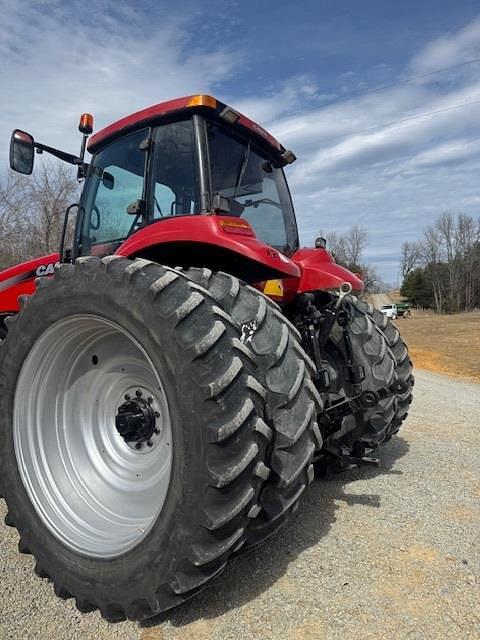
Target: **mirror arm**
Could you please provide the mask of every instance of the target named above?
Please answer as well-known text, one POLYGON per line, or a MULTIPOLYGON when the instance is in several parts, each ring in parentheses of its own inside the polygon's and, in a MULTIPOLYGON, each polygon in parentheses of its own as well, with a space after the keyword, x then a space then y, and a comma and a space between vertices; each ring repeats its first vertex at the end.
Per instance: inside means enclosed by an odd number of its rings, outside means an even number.
POLYGON ((42 144, 34 141, 34 146, 40 154, 44 151, 70 164, 77 165, 83 165, 83 160, 79 157, 57 149, 42 144))
POLYGON ((86 177, 88 168, 88 164, 84 162, 85 153, 86 147, 86 143, 88 138, 88 134, 84 133, 82 137, 82 141, 81 145, 80 154, 78 158, 79 163, 78 161, 77 179, 80 180, 84 179, 86 177))

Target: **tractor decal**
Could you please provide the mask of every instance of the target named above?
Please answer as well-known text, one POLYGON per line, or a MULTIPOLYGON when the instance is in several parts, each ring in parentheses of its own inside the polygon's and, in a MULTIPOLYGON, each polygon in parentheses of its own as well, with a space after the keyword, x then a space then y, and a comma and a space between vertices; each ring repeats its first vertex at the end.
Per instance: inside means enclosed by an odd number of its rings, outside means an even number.
POLYGON ((9 289, 14 286, 20 283, 36 277, 36 271, 30 271, 19 275, 13 276, 1 282, 0 283, 0 291, 4 291, 9 289))
POLYGON ((38 266, 34 274, 38 277, 53 275, 55 271, 55 267, 60 263, 55 263, 51 262, 53 263, 43 264, 38 266))
POLYGON ((55 268, 59 263, 58 262, 54 263, 51 263, 39 265, 36 269, 19 274, 7 279, 0 282, 0 291, 4 291, 9 289, 14 286, 20 283, 34 278, 39 277, 49 276, 54 274, 55 268))

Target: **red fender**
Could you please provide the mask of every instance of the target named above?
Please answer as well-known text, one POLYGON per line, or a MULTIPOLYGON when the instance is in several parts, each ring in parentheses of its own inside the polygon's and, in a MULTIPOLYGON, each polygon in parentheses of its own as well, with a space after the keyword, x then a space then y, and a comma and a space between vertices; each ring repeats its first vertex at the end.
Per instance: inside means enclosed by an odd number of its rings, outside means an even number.
POLYGON ((321 290, 332 289, 338 289, 343 282, 350 283, 354 291, 360 292, 364 289, 364 284, 360 277, 343 267, 335 263, 330 253, 324 249, 310 248, 303 248, 296 251, 292 257, 292 261, 300 267, 301 273, 300 279, 288 279, 284 281, 284 293, 283 298, 285 302, 289 302, 299 293, 321 290))
POLYGON ((59 254, 50 254, 20 264, 0 272, 0 313, 11 313, 19 311, 18 297, 22 295, 35 293, 35 281, 37 277, 51 276, 54 272, 54 268, 59 259, 59 254))
POLYGON ((224 270, 245 280, 252 282, 274 278, 289 278, 298 279, 300 275, 300 268, 283 254, 256 238, 254 231, 247 221, 237 217, 212 215, 186 215, 166 218, 145 226, 125 241, 115 253, 127 257, 148 257, 163 264, 186 266, 207 266, 213 269, 224 270))
MULTIPOLYGON (((180 216, 152 224, 140 230, 121 245, 116 254, 133 257, 165 248, 178 249, 174 263, 182 264, 181 252, 186 248, 205 247, 211 252, 220 246, 231 258, 240 256, 246 260, 239 268, 244 269, 247 262, 254 273, 258 275, 250 281, 276 278, 283 279, 283 296, 279 299, 289 303, 298 293, 337 288, 344 282, 350 282, 354 291, 363 291, 363 282, 357 275, 336 264, 327 250, 308 248, 298 250, 290 259, 255 238, 253 231, 246 221, 226 216, 180 216)), ((14 313, 19 310, 18 296, 35 293, 35 278, 52 275, 54 267, 59 259, 59 254, 50 254, 20 264, 0 272, 0 314, 14 313)), ((227 271, 235 270, 224 264, 223 269, 227 271)))
MULTIPOLYGON (((284 255, 256 238, 253 230, 247 221, 232 216, 202 215, 185 215, 160 220, 141 229, 125 241, 116 251, 117 255, 128 257, 147 257, 163 264, 186 266, 206 266, 218 270, 224 270, 251 282, 275 278, 289 278, 297 281, 300 275, 300 268, 284 255)), ((32 294, 35 290, 35 278, 53 275, 55 263, 60 259, 57 253, 31 260, 0 272, 0 314, 17 313, 19 309, 18 297, 25 294, 32 294)), ((111 244, 92 247, 92 254, 107 255, 112 249, 111 244)))

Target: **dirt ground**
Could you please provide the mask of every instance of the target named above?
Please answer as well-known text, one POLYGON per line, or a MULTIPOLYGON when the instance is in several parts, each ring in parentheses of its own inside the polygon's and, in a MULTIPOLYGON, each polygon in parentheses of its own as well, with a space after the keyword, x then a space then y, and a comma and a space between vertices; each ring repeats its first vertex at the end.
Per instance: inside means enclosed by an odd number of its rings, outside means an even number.
POLYGON ((412 317, 406 318, 398 318, 396 324, 409 347, 413 362, 416 367, 480 382, 480 312, 476 312, 448 315, 440 315, 412 310, 412 317))

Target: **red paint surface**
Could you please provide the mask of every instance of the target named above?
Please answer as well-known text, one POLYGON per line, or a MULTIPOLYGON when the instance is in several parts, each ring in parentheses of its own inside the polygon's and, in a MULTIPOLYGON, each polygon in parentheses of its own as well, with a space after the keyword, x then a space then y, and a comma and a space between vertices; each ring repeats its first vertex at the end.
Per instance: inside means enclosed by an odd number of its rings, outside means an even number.
POLYGON ((359 292, 363 290, 364 285, 361 279, 355 274, 343 267, 335 263, 331 255, 325 249, 307 248, 298 249, 291 259, 301 269, 301 275, 300 280, 296 279, 288 279, 284 280, 284 301, 289 302, 294 298, 296 294, 305 292, 338 288, 344 282, 351 283, 353 291, 359 292))
POLYGON ((137 232, 123 243, 116 253, 123 256, 137 255, 150 247, 167 243, 186 242, 209 244, 221 247, 278 271, 278 277, 290 277, 297 278, 301 275, 299 268, 287 257, 256 238, 252 230, 251 237, 244 235, 244 230, 239 229, 239 233, 235 235, 233 227, 229 227, 227 232, 221 225, 233 220, 230 216, 202 215, 191 216, 187 215, 169 218, 147 226, 137 232))
MULTIPOLYGON (((136 129, 170 115, 176 112, 212 109, 212 107, 200 106, 202 107, 187 107, 188 103, 194 96, 186 96, 154 105, 145 109, 138 111, 115 122, 98 132, 89 139, 88 146, 88 151, 93 153, 112 139, 120 135, 124 132, 136 129)), ((242 114, 237 123, 262 138, 277 150, 283 150, 282 145, 269 133, 257 124, 242 114)), ((221 111, 226 105, 217 100, 218 107, 221 111)))
MULTIPOLYGON (((117 254, 128 257, 135 255, 150 247, 167 243, 184 242, 198 242, 219 246, 276 270, 279 278, 283 278, 284 291, 283 302, 290 302, 298 293, 337 288, 344 282, 349 282, 355 292, 363 291, 363 282, 358 276, 335 263, 329 253, 324 249, 304 248, 299 250, 289 259, 256 238, 224 231, 220 221, 228 222, 229 218, 225 216, 184 216, 158 222, 141 229, 117 250, 117 254)), ((18 297, 35 292, 35 278, 40 277, 37 272, 38 268, 56 263, 59 259, 59 254, 50 254, 15 266, 0 273, 0 313, 10 313, 19 311, 18 297)))
POLYGON ((59 260, 59 254, 51 254, 49 255, 40 257, 5 270, 0 273, 0 313, 11 312, 17 312, 19 309, 18 297, 22 295, 35 293, 35 280, 38 276, 37 271, 39 267, 54 264, 59 260))
MULTIPOLYGON (((128 257, 135 255, 150 247, 161 244, 179 242, 198 242, 219 246, 276 270, 279 278, 283 278, 284 291, 283 302, 290 302, 298 293, 337 288, 344 282, 349 282, 355 292, 363 291, 363 282, 358 276, 335 263, 329 253, 322 249, 306 248, 298 250, 290 260, 256 238, 224 231, 220 221, 228 222, 229 216, 184 216, 158 222, 141 229, 117 250, 117 254, 128 257)), ((18 296, 34 293, 38 268, 56 263, 59 259, 59 254, 50 254, 15 266, 0 273, 0 313, 10 313, 19 311, 18 296)))

